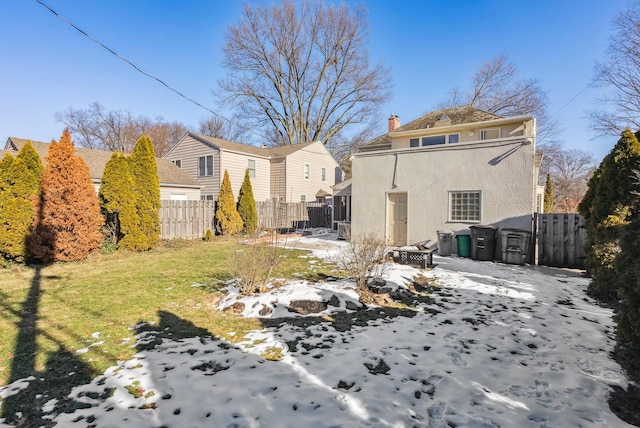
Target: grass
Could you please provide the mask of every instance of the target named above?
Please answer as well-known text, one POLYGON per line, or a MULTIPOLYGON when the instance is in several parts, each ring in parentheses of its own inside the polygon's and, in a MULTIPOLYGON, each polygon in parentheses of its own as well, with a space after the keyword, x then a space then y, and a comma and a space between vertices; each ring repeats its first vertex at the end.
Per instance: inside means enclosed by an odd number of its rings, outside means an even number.
MULTIPOLYGON (((145 253, 115 253, 107 255, 95 255, 82 262, 64 263, 41 267, 14 265, 0 271, 0 382, 0 386, 30 375, 45 378, 55 372, 88 378, 94 377, 121 360, 129 359, 139 350, 133 345, 137 327, 144 323, 147 329, 169 329, 175 337, 202 335, 230 338, 229 332, 235 332, 234 338, 239 341, 247 330, 262 328, 257 320, 245 319, 216 311, 215 306, 220 295, 221 281, 231 278, 227 263, 237 245, 234 240, 217 238, 212 241, 173 241, 166 245, 145 253), (204 284, 197 288, 191 284, 204 284)), ((284 260, 273 274, 277 278, 295 278, 297 273, 310 280, 319 280, 332 275, 332 267, 317 260, 309 269, 309 258, 300 258, 305 252, 294 250, 283 252, 284 260)))

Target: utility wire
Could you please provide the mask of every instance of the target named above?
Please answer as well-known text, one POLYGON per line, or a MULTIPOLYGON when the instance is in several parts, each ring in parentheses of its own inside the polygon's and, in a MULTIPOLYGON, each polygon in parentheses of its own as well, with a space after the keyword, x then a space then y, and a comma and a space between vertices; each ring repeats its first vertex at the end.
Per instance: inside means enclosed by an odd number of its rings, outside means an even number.
MULTIPOLYGON (((38 3, 50 11, 50 12, 89 39, 115 56, 128 64, 140 73, 156 81, 168 89, 184 99, 220 118, 232 124, 232 121, 212 110, 184 94, 171 86, 161 79, 145 71, 131 61, 116 52, 83 30, 61 15, 41 0, 34 0, 38 3)), ((265 138, 265 137, 252 131, 247 128, 242 128, 249 132, 261 138, 265 138)))

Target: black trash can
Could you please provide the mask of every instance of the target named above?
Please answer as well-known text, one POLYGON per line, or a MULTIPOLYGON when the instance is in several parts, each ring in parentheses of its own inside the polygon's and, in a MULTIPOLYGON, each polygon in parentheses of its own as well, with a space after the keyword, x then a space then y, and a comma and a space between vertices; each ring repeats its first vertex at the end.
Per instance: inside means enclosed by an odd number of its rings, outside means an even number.
POLYGON ((491 226, 477 225, 470 227, 471 235, 471 258, 475 260, 489 261, 493 261, 495 257, 496 239, 496 234, 497 228, 491 226))

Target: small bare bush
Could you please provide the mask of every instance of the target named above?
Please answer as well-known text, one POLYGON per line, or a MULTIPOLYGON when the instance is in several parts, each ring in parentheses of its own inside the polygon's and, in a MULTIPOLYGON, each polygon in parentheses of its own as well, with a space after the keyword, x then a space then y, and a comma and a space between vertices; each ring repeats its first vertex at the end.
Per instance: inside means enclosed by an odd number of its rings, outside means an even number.
POLYGON ((260 290, 260 287, 265 288, 274 270, 282 260, 282 253, 284 250, 275 245, 277 238, 275 234, 272 234, 265 239, 260 240, 256 237, 249 241, 245 241, 246 245, 241 245, 235 253, 231 262, 233 273, 238 279, 238 285, 242 294, 246 295, 250 295, 260 290))
POLYGON ((368 287, 368 279, 380 278, 384 273, 385 266, 384 261, 385 256, 388 250, 385 240, 375 233, 367 233, 365 234, 350 236, 349 245, 346 250, 342 262, 344 268, 350 276, 354 278, 356 282, 358 291, 363 301, 367 302, 371 298, 371 293, 368 287))

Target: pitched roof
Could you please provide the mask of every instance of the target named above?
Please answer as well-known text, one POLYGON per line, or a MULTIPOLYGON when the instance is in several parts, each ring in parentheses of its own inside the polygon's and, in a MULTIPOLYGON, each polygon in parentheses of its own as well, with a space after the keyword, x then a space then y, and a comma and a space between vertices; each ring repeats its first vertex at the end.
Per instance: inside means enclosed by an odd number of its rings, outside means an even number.
MULTIPOLYGON (((199 183, 184 171, 173 164, 170 160, 161 158, 156 158, 159 180, 161 184, 171 185, 203 187, 199 183)), ((95 181, 100 181, 104 172, 105 165, 111 157, 113 152, 79 147, 75 147, 75 153, 83 159, 89 168, 91 178, 95 181)), ((47 143, 13 137, 9 137, 6 144, 4 152, 14 154, 22 148, 27 141, 30 141, 36 151, 44 163, 49 149, 49 143, 47 143)))
POLYGON ((273 147, 259 147, 230 141, 218 138, 189 132, 188 135, 205 143, 213 145, 223 150, 245 153, 254 156, 277 158, 285 157, 297 151, 316 143, 314 142, 273 147))
POLYGON ((207 144, 212 145, 223 150, 239 152, 249 154, 255 156, 268 157, 269 153, 267 147, 259 147, 240 143, 209 136, 189 132, 188 135, 207 144))
MULTIPOLYGON (((436 110, 428 113, 404 125, 397 128, 392 132, 399 132, 433 128, 440 119, 449 126, 486 121, 505 118, 502 116, 485 111, 469 106, 456 107, 436 110)), ((387 132, 375 138, 366 144, 360 147, 359 151, 379 150, 391 147, 391 138, 387 132)))
POLYGON ((505 117, 485 111, 469 106, 460 106, 451 108, 436 110, 426 114, 396 129, 394 132, 398 132, 422 129, 433 128, 438 120, 445 117, 451 121, 450 125, 456 125, 480 122, 504 118, 505 117))

